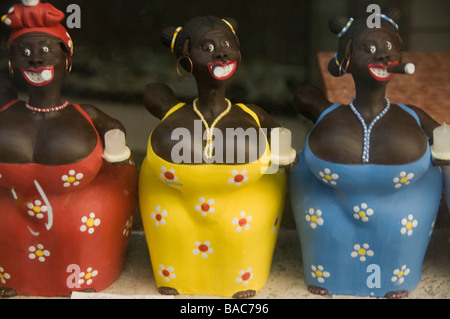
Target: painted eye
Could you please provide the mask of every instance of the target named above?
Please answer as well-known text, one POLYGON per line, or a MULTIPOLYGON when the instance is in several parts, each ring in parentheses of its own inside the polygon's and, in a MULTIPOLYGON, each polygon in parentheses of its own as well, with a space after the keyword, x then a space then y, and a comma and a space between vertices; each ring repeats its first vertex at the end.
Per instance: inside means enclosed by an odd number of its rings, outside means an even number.
POLYGON ((372 54, 372 55, 376 53, 377 51, 376 47, 373 45, 371 45, 366 48, 366 49, 368 53, 372 54))
POLYGON ((27 57, 31 56, 31 50, 27 48, 23 50, 23 55, 27 57))
POLYGON ((49 52, 49 48, 46 46, 42 46, 40 49, 41 52, 44 53, 48 53, 49 52))
POLYGON ((230 46, 230 42, 226 40, 222 42, 222 47, 225 48, 229 48, 230 46))
POLYGON ((386 44, 387 51, 388 49, 389 51, 392 50, 393 46, 391 42, 387 41, 386 44))
POLYGON ((213 44, 209 43, 211 44, 207 44, 202 48, 206 51, 209 52, 213 52, 215 48, 213 44))

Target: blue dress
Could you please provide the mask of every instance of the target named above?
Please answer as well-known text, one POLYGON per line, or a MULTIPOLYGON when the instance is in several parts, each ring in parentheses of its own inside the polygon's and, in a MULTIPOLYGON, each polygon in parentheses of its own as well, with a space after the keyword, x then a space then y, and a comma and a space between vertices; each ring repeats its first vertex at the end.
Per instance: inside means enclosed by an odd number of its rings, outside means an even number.
MULTIPOLYGON (((291 200, 301 244, 305 280, 307 285, 325 288, 331 294, 383 297, 389 292, 404 290, 411 292, 420 281, 423 260, 425 255, 439 207, 442 193, 442 175, 440 169, 432 165, 430 146, 419 161, 402 165, 378 165, 374 164, 358 165, 341 164, 325 161, 314 155, 309 147, 309 135, 305 147, 299 157, 299 164, 292 170, 291 185, 291 200)), ((317 122, 341 105, 336 103, 324 112, 317 122)), ((420 122, 416 114, 406 106, 397 104, 403 109, 420 122)))

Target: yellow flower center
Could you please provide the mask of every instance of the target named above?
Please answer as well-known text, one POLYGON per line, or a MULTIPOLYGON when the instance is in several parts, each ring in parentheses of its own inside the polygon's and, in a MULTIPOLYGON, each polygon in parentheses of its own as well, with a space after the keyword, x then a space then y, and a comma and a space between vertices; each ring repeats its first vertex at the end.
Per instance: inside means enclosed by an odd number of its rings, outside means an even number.
POLYGON ((401 271, 397 274, 398 278, 399 278, 403 276, 404 272, 402 271, 401 271))
POLYGON ((402 177, 404 178, 401 178, 400 182, 402 183, 406 183, 408 180, 408 178, 406 177, 402 177))
POLYGON ((87 222, 86 223, 87 226, 89 227, 93 227, 95 222, 96 221, 92 218, 89 218, 87 222))
POLYGON ((366 254, 366 250, 362 248, 358 250, 358 254, 362 256, 366 254))
POLYGON ((359 214, 360 217, 365 217, 366 215, 367 214, 363 211, 360 211, 359 214))
POLYGON ((44 255, 42 250, 37 250, 35 254, 37 255, 35 256, 42 257, 44 255))
POLYGON ((88 272, 87 274, 86 272, 85 279, 90 279, 92 277, 92 273, 91 272, 88 272))
POLYGON ((328 180, 332 180, 332 177, 329 175, 325 175, 325 178, 328 180))
POLYGON ((41 207, 38 206, 34 206, 33 210, 36 214, 37 213, 41 212, 41 207))
POLYGON ((316 222, 316 224, 318 220, 316 216, 312 216, 311 219, 312 222, 316 222))
POLYGON ((413 224, 410 220, 406 225, 406 227, 408 230, 412 228, 413 226, 413 224))
POLYGON ((0 275, 0 279, 4 279, 4 276, 1 272, 0 275))
POLYGON ((76 182, 74 181, 76 180, 75 177, 71 176, 69 177, 68 177, 67 181, 70 183, 76 182))
POLYGON ((317 269, 316 274, 318 277, 322 277, 323 275, 322 271, 318 270, 317 269))

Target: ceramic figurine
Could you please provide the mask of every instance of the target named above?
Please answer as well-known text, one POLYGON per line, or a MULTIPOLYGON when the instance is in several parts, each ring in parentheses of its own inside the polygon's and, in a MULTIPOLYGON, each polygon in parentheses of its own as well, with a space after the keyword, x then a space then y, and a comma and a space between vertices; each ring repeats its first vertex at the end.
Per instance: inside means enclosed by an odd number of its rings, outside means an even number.
POLYGON ((391 103, 385 95, 389 80, 397 73, 412 73, 414 66, 402 63, 402 41, 398 32, 398 9, 389 9, 380 14, 381 28, 368 28, 365 18, 334 18, 330 20, 330 29, 338 36, 339 46, 335 58, 330 61, 329 70, 334 77, 350 73, 354 80, 357 95, 346 105, 330 103, 318 88, 307 86, 299 88, 295 96, 295 106, 298 112, 308 117, 314 122, 297 165, 292 172, 291 188, 293 208, 301 245, 305 280, 311 292, 317 294, 332 294, 400 298, 408 295, 421 280, 422 265, 442 196, 442 177, 439 167, 433 165, 430 148, 433 130, 439 125, 418 107, 391 103))
POLYGON ((100 291, 112 284, 121 272, 130 232, 130 227, 137 202, 137 171, 130 159, 130 151, 125 143, 124 127, 116 120, 111 118, 92 105, 77 105, 61 99, 61 82, 70 71, 72 63, 73 43, 68 33, 60 23, 64 18, 64 14, 50 4, 24 0, 22 4, 15 4, 2 19, 3 23, 13 29, 8 41, 10 75, 16 80, 24 82, 28 90, 28 101, 18 100, 12 85, 3 85, 0 100, 0 295, 5 296, 23 295, 38 296, 69 296, 72 291, 100 291))
MULTIPOLYGON (((258 106, 231 103, 225 96, 226 86, 241 62, 236 22, 232 19, 222 19, 210 16, 193 18, 182 27, 168 27, 162 33, 162 41, 176 55, 177 69, 181 75, 181 67, 194 76, 198 89, 198 98, 191 103, 180 103, 173 92, 166 84, 154 83, 146 86, 144 101, 149 112, 162 121, 153 131, 149 139, 147 155, 141 169, 139 187, 140 206, 156 283, 161 294, 196 294, 242 298, 251 297, 264 286, 269 274, 272 256, 282 216, 285 196, 285 174, 283 169, 270 171, 271 164, 269 138, 265 133, 270 133, 272 128, 278 128, 278 135, 282 141, 280 125, 275 122, 258 106)), ((289 154, 284 153, 284 159, 290 163, 289 154)))

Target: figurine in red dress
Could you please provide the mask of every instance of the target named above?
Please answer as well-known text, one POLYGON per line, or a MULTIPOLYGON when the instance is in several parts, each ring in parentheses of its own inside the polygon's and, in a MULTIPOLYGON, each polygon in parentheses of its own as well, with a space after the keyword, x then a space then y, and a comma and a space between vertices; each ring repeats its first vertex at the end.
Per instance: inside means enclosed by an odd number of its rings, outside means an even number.
POLYGON ((28 90, 28 101, 19 100, 11 84, 3 85, 0 94, 0 296, 28 295, 35 296, 68 296, 73 291, 99 291, 105 289, 115 281, 121 272, 136 204, 137 190, 137 173, 125 141, 124 128, 120 122, 108 116, 92 105, 79 105, 63 101, 61 95, 61 82, 71 69, 73 46, 70 36, 60 23, 65 15, 50 4, 24 0, 22 4, 15 4, 2 19, 3 23, 13 29, 8 42, 10 76, 19 81, 24 81, 28 90))

